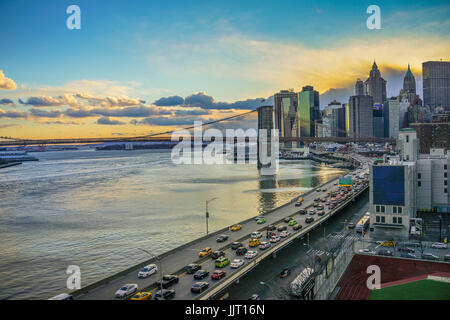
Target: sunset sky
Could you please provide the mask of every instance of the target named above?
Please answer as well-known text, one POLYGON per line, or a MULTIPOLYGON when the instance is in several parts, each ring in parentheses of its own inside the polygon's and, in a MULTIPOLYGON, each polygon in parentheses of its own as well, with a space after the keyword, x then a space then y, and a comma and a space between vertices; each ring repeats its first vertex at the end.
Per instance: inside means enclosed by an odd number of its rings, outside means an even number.
POLYGON ((333 99, 343 102, 352 94, 355 80, 367 78, 372 62, 376 61, 387 84, 388 96, 397 95, 409 62, 416 78, 418 90, 421 96, 421 62, 432 60, 450 60, 450 6, 447 1, 319 1, 154 1, 81 1, 43 0, 39 1, 1 0, 0 7, 0 136, 31 138, 99 137, 125 135, 139 135, 162 131, 178 126, 192 125, 194 120, 218 119, 250 110, 280 90, 291 88, 297 91, 306 85, 313 85, 321 94, 321 107, 333 99), (81 30, 69 30, 66 26, 66 7, 76 3, 81 9, 81 30), (370 30, 366 28, 367 6, 375 4, 381 8, 381 30, 370 30))

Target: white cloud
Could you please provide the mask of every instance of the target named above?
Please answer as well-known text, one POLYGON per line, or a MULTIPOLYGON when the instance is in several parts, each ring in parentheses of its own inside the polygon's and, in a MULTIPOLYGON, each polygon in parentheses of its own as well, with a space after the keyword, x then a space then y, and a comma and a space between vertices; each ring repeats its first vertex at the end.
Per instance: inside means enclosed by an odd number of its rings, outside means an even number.
POLYGON ((17 89, 17 86, 15 82, 11 79, 6 77, 3 72, 4 71, 0 70, 0 90, 13 90, 17 89))

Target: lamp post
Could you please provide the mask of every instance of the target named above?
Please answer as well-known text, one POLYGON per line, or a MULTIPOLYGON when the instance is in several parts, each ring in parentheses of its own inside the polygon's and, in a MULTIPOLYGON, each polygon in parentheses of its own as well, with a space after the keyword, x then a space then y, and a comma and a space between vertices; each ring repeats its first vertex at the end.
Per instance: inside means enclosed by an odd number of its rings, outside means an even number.
POLYGON ((158 263, 159 261, 160 269, 160 282, 161 298, 163 298, 163 279, 162 264, 162 260, 157 256, 153 254, 149 251, 141 248, 137 248, 137 249, 142 251, 146 253, 157 260, 158 263))
POLYGON ((206 226, 206 234, 207 236, 209 232, 208 229, 208 223, 209 215, 208 208, 208 204, 214 200, 218 199, 218 197, 214 197, 214 198, 207 200, 206 199, 206 204, 205 208, 206 208, 205 212, 206 226))

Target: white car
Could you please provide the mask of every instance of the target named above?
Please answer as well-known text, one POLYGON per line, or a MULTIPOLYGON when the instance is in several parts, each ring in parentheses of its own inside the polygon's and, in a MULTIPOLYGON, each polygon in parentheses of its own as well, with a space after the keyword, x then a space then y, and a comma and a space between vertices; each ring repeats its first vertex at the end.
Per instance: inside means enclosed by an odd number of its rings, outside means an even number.
POLYGON ((260 232, 255 231, 255 233, 254 231, 251 235, 252 238, 260 238, 262 237, 262 233, 260 232))
POLYGON ((270 247, 271 245, 271 243, 269 242, 261 242, 260 246, 259 244, 259 249, 262 250, 264 250, 270 247))
POLYGON ((118 298, 124 298, 138 291, 138 285, 136 284, 127 284, 125 285, 115 292, 115 297, 118 298))
POLYGON ((289 236, 290 232, 288 231, 284 231, 280 233, 280 237, 283 238, 285 238, 289 236))
POLYGON ((158 269, 156 265, 155 264, 151 264, 142 268, 138 273, 138 277, 141 278, 145 278, 152 275, 152 274, 156 273, 158 269))
POLYGON ((245 260, 239 259, 235 259, 231 262, 230 267, 234 269, 238 268, 243 265, 244 261, 245 260))
POLYGON ((376 254, 376 252, 366 248, 364 249, 360 249, 359 252, 361 253, 372 254, 376 254))
POLYGON ((434 243, 433 243, 431 247, 433 248, 440 249, 447 249, 447 244, 438 242, 434 243))
POLYGON ((278 243, 276 242, 280 241, 280 237, 278 236, 273 236, 270 238, 270 242, 274 243, 278 243))
POLYGON ((249 251, 245 254, 245 258, 250 259, 254 258, 257 254, 257 251, 249 251))

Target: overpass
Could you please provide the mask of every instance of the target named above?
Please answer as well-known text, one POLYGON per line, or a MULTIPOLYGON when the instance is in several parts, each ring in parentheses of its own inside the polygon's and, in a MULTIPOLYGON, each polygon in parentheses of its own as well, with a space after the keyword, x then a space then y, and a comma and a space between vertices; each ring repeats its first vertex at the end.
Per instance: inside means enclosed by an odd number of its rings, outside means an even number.
MULTIPOLYGON (((238 231, 230 231, 229 226, 206 236, 201 237, 163 254, 133 266, 123 271, 85 287, 72 293, 76 299, 88 300, 103 299, 114 299, 114 292, 127 283, 137 283, 140 291, 149 291, 154 292, 158 290, 156 283, 160 276, 161 268, 163 274, 175 274, 179 276, 179 283, 173 287, 176 291, 176 299, 207 299, 212 297, 256 266, 263 259, 276 255, 277 251, 281 250, 298 238, 304 237, 307 233, 320 225, 330 217, 337 213, 369 187, 366 183, 363 188, 354 193, 351 197, 332 210, 325 209, 325 214, 320 217, 315 216, 315 221, 310 224, 305 223, 305 216, 296 213, 300 208, 295 206, 296 199, 264 215, 267 221, 264 225, 257 225, 253 217, 241 222, 242 229, 238 231), (217 281, 207 279, 211 287, 201 295, 195 295, 190 292, 191 285, 195 282, 190 275, 185 273, 184 268, 187 264, 194 263, 200 264, 202 268, 212 273, 215 269, 213 261, 210 257, 199 259, 197 253, 205 247, 211 247, 215 250, 222 250, 231 259, 240 258, 246 260, 243 266, 238 269, 225 268, 227 275, 224 279, 217 281), (259 231, 263 233, 267 225, 272 224, 276 225, 282 222, 285 217, 293 217, 304 227, 299 231, 289 230, 292 234, 276 244, 272 244, 271 248, 265 251, 255 250, 259 252, 257 257, 251 260, 245 259, 241 256, 237 256, 231 249, 231 242, 239 241, 245 244, 253 231, 259 231), (158 273, 144 279, 137 278, 138 271, 145 265, 156 262, 159 269, 158 273), (225 234, 229 236, 229 240, 223 244, 216 243, 215 238, 220 234, 225 234)), ((321 185, 319 193, 314 189, 301 195, 304 199, 304 203, 301 208, 308 208, 312 206, 315 197, 327 197, 325 189, 330 190, 337 188, 337 179, 321 185)), ((361 157, 354 160, 359 161, 361 157)))

